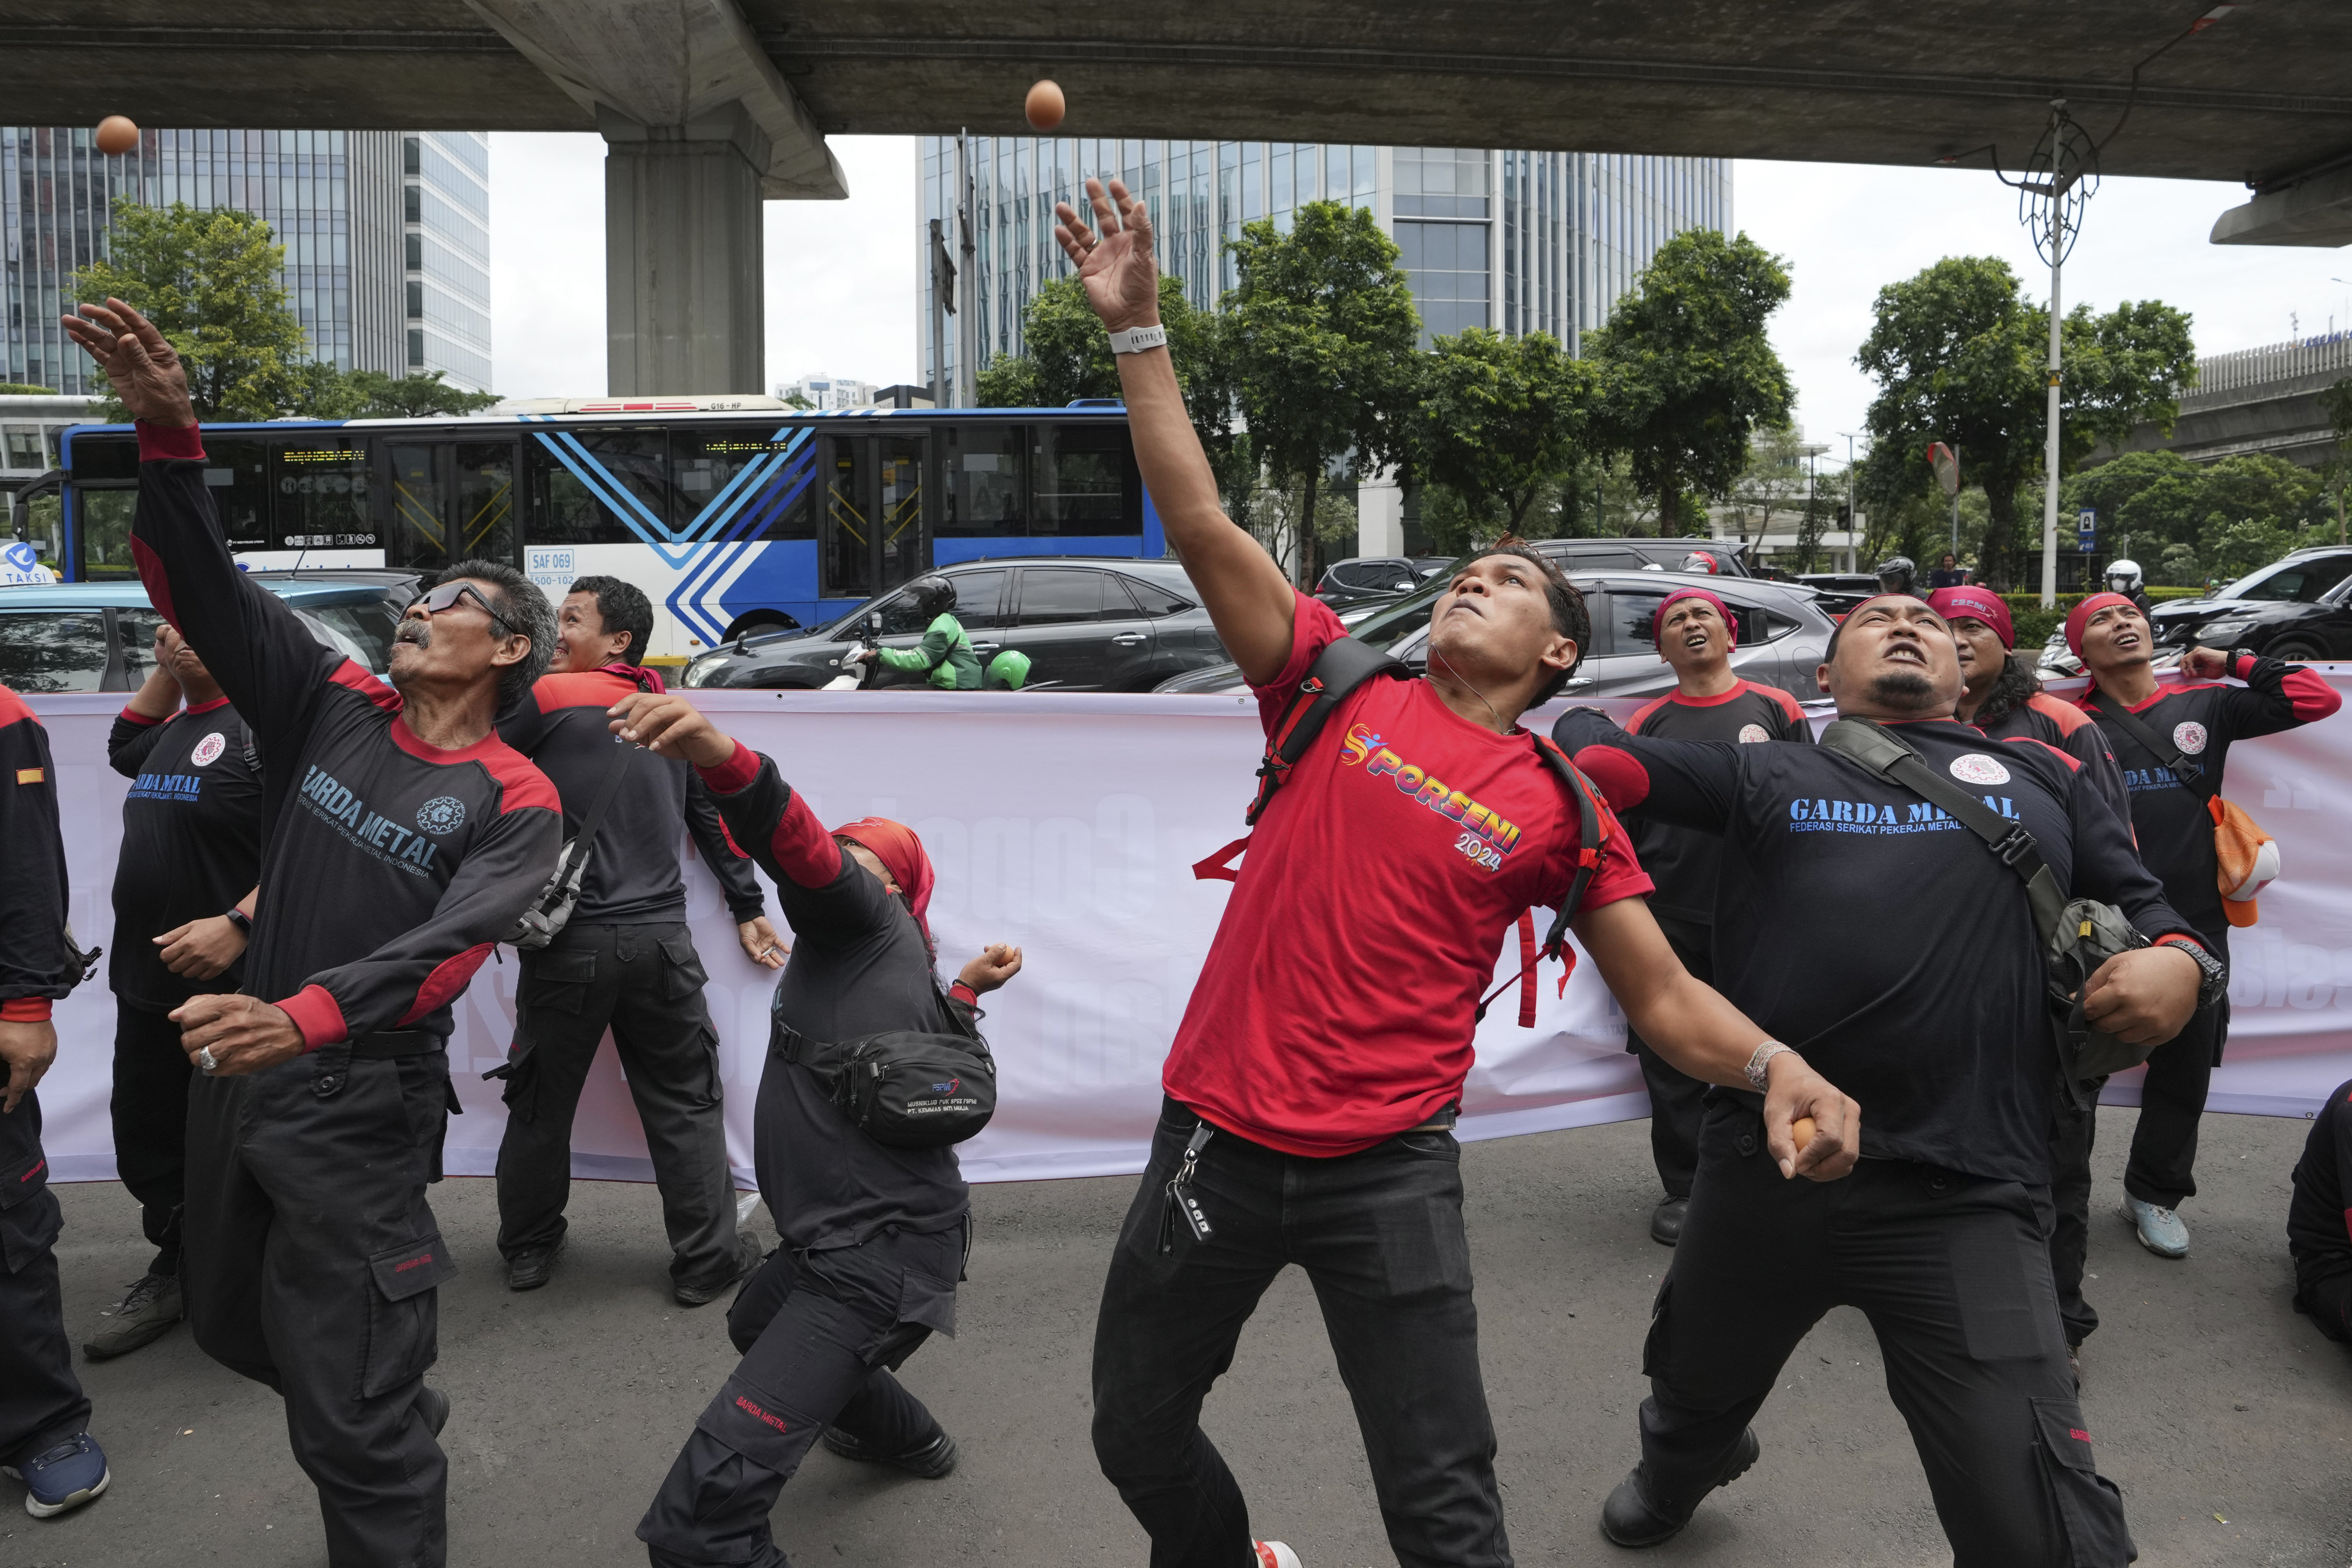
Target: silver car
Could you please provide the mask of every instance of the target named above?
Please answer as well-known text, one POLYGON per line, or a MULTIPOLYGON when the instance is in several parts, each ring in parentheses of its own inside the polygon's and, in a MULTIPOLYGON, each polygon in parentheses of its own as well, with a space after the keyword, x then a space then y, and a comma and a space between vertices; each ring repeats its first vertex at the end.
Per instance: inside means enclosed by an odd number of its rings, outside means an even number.
MULTIPOLYGON (((1815 675, 1836 626, 1809 588, 1756 578, 1636 570, 1570 574, 1585 598, 1594 625, 1591 643, 1563 696, 1650 696, 1674 689, 1675 673, 1659 656, 1651 634, 1656 608, 1668 594, 1681 587, 1705 588, 1727 603, 1738 624, 1738 641, 1731 658, 1735 672, 1751 681, 1785 689, 1804 702, 1822 699, 1815 675)), ((1449 574, 1350 627, 1353 636, 1422 669, 1425 662, 1429 616, 1449 574)), ((1161 693, 1239 691, 1244 684, 1235 665, 1226 663, 1174 678, 1154 689, 1161 693)))

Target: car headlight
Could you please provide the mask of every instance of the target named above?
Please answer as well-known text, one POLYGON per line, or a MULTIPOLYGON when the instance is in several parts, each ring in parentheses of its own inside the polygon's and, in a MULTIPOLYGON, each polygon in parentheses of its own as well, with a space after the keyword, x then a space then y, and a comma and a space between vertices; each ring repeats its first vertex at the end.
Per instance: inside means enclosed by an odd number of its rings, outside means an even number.
POLYGON ((696 661, 688 667, 684 675, 683 685, 690 689, 698 689, 708 685, 711 677, 725 668, 730 661, 722 657, 696 661))
POLYGON ((2230 647, 2247 635, 2253 627, 2254 622, 2248 618, 2226 618, 2209 622, 2192 630, 2184 627, 2180 640, 2203 642, 2209 646, 2230 647))

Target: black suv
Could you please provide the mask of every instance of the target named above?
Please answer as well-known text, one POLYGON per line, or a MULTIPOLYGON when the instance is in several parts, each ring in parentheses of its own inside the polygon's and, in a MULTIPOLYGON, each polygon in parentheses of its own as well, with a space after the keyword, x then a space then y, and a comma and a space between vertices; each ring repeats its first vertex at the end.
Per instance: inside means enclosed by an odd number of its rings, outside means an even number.
POLYGON ((1536 542, 1535 547, 1570 574, 1623 570, 1708 571, 1704 565, 1685 565, 1695 554, 1713 559, 1713 575, 1743 576, 1753 575, 1745 557, 1752 546, 1747 542, 1696 538, 1617 537, 1613 538, 1565 538, 1536 542))
MULTIPOLYGON (((958 590, 955 611, 984 665, 1002 648, 1015 648, 1030 658, 1029 687, 1146 692, 1171 677, 1228 658, 1180 564, 1172 560, 1034 557, 959 563, 939 570, 958 590)), ((904 588, 872 598, 831 624, 808 631, 752 632, 694 658, 686 668, 682 684, 692 689, 819 689, 842 673, 842 657, 860 642, 903 648, 918 645, 928 624, 904 588)), ((923 675, 877 668, 871 686, 922 687, 923 675)))
POLYGON ((1454 557, 1359 557, 1337 563, 1328 567, 1314 591, 1315 596, 1336 608, 1385 599, 1411 592, 1429 577, 1446 570, 1454 557))
POLYGON ((2306 660, 2352 658, 2352 549, 2335 546, 2298 550, 2235 581, 2209 599, 2157 601, 2152 615, 2154 641, 2160 649, 2183 650, 2197 643, 2226 649, 2244 648, 2273 658, 2306 660))

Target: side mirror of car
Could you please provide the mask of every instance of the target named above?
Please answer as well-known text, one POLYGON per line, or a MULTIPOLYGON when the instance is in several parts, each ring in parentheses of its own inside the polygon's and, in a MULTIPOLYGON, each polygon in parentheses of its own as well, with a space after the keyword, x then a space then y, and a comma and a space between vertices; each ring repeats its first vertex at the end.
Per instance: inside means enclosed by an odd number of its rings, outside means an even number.
POLYGON ((867 625, 871 634, 877 637, 881 635, 884 624, 882 615, 878 611, 868 614, 867 625))

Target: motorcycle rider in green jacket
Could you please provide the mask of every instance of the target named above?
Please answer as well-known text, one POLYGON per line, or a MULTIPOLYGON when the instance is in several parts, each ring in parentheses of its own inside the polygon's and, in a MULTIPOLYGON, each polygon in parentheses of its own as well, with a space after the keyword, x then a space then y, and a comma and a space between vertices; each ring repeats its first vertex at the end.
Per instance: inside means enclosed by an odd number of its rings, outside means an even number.
POLYGON ((908 587, 918 614, 929 619, 920 645, 911 648, 870 647, 866 654, 885 668, 926 674, 928 684, 944 690, 977 690, 982 687, 982 665, 966 631, 952 613, 957 596, 954 584, 941 575, 929 574, 913 581, 908 587))

